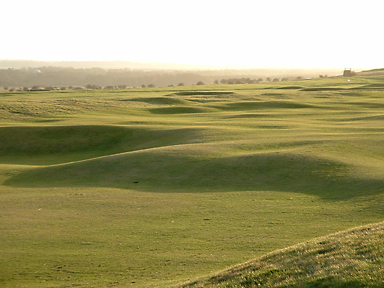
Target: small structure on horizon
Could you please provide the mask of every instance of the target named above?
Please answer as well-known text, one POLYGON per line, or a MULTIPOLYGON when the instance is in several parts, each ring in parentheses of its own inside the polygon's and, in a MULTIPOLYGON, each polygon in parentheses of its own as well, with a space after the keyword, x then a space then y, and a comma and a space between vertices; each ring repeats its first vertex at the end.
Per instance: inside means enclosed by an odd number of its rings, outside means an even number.
POLYGON ((350 77, 355 75, 357 74, 353 71, 352 71, 351 67, 350 69, 346 69, 346 67, 343 73, 343 76, 346 77, 350 77))

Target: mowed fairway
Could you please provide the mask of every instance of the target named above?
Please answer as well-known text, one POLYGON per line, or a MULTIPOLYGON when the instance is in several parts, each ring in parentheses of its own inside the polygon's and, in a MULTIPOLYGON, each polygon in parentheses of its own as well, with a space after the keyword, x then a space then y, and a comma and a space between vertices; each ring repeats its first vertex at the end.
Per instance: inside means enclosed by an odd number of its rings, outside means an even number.
POLYGON ((382 221, 384 214, 384 93, 383 78, 373 76, 367 77, 337 78, 245 85, 217 85, 107 91, 75 91, 0 93, 0 287, 172 287, 279 249, 331 233, 370 223, 382 221))

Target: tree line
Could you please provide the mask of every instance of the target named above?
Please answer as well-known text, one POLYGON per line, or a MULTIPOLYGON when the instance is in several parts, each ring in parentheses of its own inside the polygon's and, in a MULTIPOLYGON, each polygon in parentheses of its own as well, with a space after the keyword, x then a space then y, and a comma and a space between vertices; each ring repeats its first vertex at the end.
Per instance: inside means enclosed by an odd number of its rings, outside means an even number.
POLYGON ((308 71, 302 71, 304 76, 299 76, 291 71, 283 70, 278 70, 274 71, 268 70, 222 70, 197 71, 183 70, 179 71, 175 70, 150 70, 121 69, 85 68, 59 67, 43 66, 45 67, 12 68, 0 69, 0 85, 6 89, 31 90, 45 88, 52 88, 69 89, 82 87, 89 89, 109 89, 116 88, 123 89, 131 87, 157 87, 212 84, 248 84, 257 83, 265 81, 283 81, 297 79, 304 77, 308 77, 308 71), (240 75, 244 77, 237 77, 240 75))
POLYGON ((178 85, 180 83, 191 84, 195 84, 199 81, 207 81, 204 76, 191 72, 159 71, 149 71, 122 69, 111 69, 107 70, 100 68, 77 69, 70 67, 41 67, 37 68, 7 69, 0 69, 0 86, 7 87, 63 87, 84 87, 88 85, 92 85, 98 88, 110 86, 116 87, 120 85, 125 85, 125 87, 138 87, 151 85, 158 86, 178 85))

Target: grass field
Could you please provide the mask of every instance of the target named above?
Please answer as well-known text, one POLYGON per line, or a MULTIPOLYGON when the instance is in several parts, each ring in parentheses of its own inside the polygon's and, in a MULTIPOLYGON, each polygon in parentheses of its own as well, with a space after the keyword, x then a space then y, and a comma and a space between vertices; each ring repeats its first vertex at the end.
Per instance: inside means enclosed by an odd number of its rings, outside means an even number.
POLYGON ((172 287, 283 248, 321 236, 384 220, 384 162, 384 78, 374 75, 348 78, 326 78, 304 81, 235 85, 193 86, 111 91, 63 91, 0 93, 0 287, 172 287))

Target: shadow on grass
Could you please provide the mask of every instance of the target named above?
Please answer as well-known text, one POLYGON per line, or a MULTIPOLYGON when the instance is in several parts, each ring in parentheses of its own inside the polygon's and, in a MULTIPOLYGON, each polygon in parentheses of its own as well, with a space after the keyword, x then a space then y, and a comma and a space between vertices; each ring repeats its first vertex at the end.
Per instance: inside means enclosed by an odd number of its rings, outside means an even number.
POLYGON ((187 107, 181 106, 177 106, 179 107, 171 107, 159 108, 155 108, 149 109, 150 113, 155 114, 160 114, 164 115, 169 114, 179 114, 198 113, 205 113, 213 111, 211 110, 213 109, 203 108, 187 107))
POLYGON ((226 95, 231 95, 236 94, 232 91, 178 91, 180 92, 173 93, 173 95, 182 96, 209 96, 226 95))
POLYGON ((312 105, 299 103, 291 101, 244 101, 242 102, 237 102, 220 105, 210 105, 212 107, 226 111, 245 111, 249 110, 270 109, 292 109, 313 108, 317 106, 312 105))
POLYGON ((153 149, 116 155, 79 162, 27 170, 5 181, 5 185, 21 187, 105 187, 131 189, 142 191, 161 192, 209 192, 273 190, 278 191, 296 192, 315 195, 326 199, 345 200, 361 195, 383 193, 384 179, 357 178, 350 176, 349 167, 344 164, 321 158, 314 158, 275 152, 250 154, 239 156, 216 158, 202 157, 198 153, 190 155, 179 151, 163 151, 159 149, 153 149))
POLYGON ((144 97, 140 98, 137 98, 121 100, 122 101, 129 101, 142 102, 151 104, 164 105, 168 105, 185 104, 189 102, 187 101, 182 99, 169 97, 144 97))
POLYGON ((86 159, 119 153, 178 144, 194 143, 198 142, 201 137, 198 129, 183 129, 153 130, 140 127, 136 128, 132 127, 100 125, 84 125, 82 126, 58 126, 36 127, 0 127, 0 163, 9 164, 24 164, 28 165, 55 164, 86 159))

